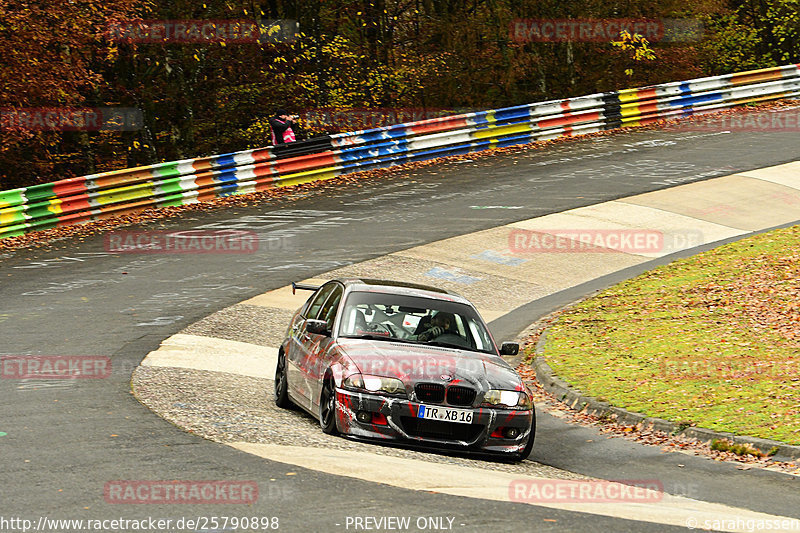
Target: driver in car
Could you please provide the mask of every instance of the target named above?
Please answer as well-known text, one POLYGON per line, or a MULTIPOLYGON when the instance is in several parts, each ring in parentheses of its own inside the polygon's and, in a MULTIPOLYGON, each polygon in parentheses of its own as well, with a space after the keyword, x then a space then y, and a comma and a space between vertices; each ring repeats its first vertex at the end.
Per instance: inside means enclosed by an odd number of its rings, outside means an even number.
POLYGON ((417 335, 415 340, 426 342, 432 340, 441 335, 450 331, 451 327, 454 323, 454 317, 452 314, 444 312, 438 312, 430 321, 431 328, 417 335))

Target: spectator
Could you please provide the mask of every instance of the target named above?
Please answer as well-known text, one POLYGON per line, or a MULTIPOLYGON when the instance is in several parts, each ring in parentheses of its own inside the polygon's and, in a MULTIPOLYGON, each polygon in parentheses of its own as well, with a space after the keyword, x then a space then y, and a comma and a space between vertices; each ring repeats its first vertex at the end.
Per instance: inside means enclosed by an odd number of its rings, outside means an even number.
POLYGON ((274 117, 270 118, 269 121, 271 132, 272 142, 273 146, 281 144, 294 142, 296 140, 293 128, 299 116, 295 115, 288 115, 287 111, 283 109, 277 109, 274 117))

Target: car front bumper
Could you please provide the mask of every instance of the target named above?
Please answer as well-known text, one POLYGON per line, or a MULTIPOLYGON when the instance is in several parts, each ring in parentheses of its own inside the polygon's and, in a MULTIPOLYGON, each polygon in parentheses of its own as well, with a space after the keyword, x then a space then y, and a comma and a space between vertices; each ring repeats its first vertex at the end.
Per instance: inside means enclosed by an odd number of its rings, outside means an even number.
POLYGON ((482 407, 451 406, 455 408, 473 411, 473 419, 471 424, 422 419, 418 417, 420 405, 439 408, 439 404, 423 404, 404 399, 353 391, 337 388, 337 427, 341 433, 360 438, 388 441, 403 441, 411 444, 437 448, 457 449, 463 451, 509 455, 521 453, 530 438, 534 438, 535 426, 533 409, 525 411, 482 407))

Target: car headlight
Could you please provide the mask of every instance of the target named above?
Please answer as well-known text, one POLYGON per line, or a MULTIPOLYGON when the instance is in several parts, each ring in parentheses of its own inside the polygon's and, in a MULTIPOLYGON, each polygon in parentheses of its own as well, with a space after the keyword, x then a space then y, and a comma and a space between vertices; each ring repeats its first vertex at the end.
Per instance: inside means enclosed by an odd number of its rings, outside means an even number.
POLYGON ((400 379, 394 378, 358 374, 354 374, 344 379, 343 386, 346 388, 376 393, 382 393, 397 396, 407 397, 405 386, 400 379))
POLYGON ((528 410, 532 408, 532 399, 524 392, 520 391, 502 390, 490 389, 485 393, 483 403, 487 405, 504 408, 510 408, 524 410, 528 410))

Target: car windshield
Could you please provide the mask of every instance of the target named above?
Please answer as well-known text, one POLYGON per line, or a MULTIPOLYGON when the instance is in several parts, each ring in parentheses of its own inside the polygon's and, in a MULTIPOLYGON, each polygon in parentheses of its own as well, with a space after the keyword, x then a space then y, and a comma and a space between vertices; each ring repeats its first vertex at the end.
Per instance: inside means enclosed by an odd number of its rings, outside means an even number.
POLYGON ((339 337, 368 338, 381 340, 428 344, 496 354, 495 346, 483 322, 471 306, 464 304, 445 300, 375 292, 359 292, 355 291, 350 293, 344 305, 339 326, 339 337))

